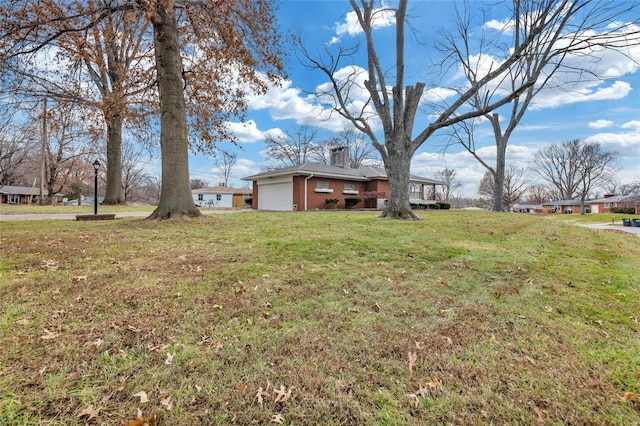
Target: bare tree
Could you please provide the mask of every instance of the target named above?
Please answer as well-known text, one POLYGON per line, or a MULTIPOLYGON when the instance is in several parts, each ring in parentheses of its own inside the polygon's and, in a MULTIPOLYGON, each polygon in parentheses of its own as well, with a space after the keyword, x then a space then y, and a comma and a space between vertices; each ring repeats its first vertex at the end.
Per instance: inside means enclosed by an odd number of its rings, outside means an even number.
POLYGON ((462 183, 457 177, 457 172, 453 169, 446 168, 441 170, 436 173, 436 179, 444 183, 444 185, 440 185, 439 196, 442 201, 449 203, 450 198, 454 197, 455 193, 458 189, 462 187, 462 183))
MULTIPOLYGON (((605 80, 607 70, 599 71, 597 65, 599 58, 595 51, 615 50, 624 55, 631 45, 639 43, 638 35, 628 23, 615 23, 633 6, 595 2, 581 1, 574 5, 564 2, 550 2, 546 14, 557 15, 557 22, 564 30, 547 31, 531 44, 525 60, 510 68, 498 82, 484 91, 478 91, 469 99, 470 107, 481 111, 484 105, 490 104, 493 97, 503 97, 505 92, 516 92, 522 81, 535 81, 503 108, 507 115, 502 128, 498 112, 487 113, 482 116, 491 124, 495 141, 496 155, 495 167, 480 157, 473 140, 473 124, 465 123, 453 127, 453 139, 464 146, 494 176, 495 194, 493 210, 501 211, 506 207, 501 204, 503 199, 499 194, 504 186, 507 147, 509 139, 532 102, 543 90, 566 88, 587 80, 605 80), (571 23, 572 7, 591 12, 582 21, 571 23), (607 29, 599 31, 604 25, 607 29)), ((440 45, 440 50, 456 59, 470 84, 474 85, 489 60, 497 39, 483 33, 480 37, 471 30, 471 21, 476 13, 466 9, 461 13, 458 9, 456 33, 447 33, 444 40, 440 45), (479 47, 471 42, 472 33, 475 40, 479 38, 479 47), (474 51, 469 50, 474 44, 474 51)), ((504 24, 503 31, 513 31, 516 38, 524 39, 529 36, 529 31, 540 23, 539 6, 536 2, 514 1, 514 20, 504 24)))
MULTIPOLYGON (((333 97, 335 111, 353 124, 355 128, 367 134, 382 157, 389 178, 390 192, 387 206, 381 215, 385 217, 419 219, 410 209, 408 192, 410 161, 417 149, 438 130, 475 117, 484 116, 516 99, 534 85, 541 74, 520 72, 532 58, 542 55, 551 58, 561 58, 566 52, 584 49, 604 42, 603 38, 591 38, 591 44, 581 41, 593 29, 599 29, 612 23, 608 19, 622 9, 629 10, 630 6, 615 2, 606 3, 587 0, 514 0, 510 18, 515 24, 515 31, 505 28, 501 35, 512 35, 509 43, 498 43, 493 53, 501 56, 487 69, 473 68, 465 73, 468 77, 467 84, 453 89, 457 93, 452 102, 435 104, 428 113, 437 118, 415 135, 414 122, 425 91, 425 83, 405 84, 405 21, 407 0, 400 0, 394 12, 396 37, 395 47, 394 84, 387 84, 389 67, 382 63, 374 37, 374 19, 381 10, 375 8, 375 0, 349 0, 366 39, 367 59, 367 70, 352 66, 353 72, 345 78, 337 75, 341 60, 354 54, 358 48, 341 48, 336 55, 327 48, 325 58, 314 58, 301 43, 301 51, 309 68, 321 70, 329 78, 332 90, 320 95, 333 97), (567 32, 577 32, 576 43, 566 45, 552 42, 567 32), (384 139, 379 139, 372 120, 380 120, 383 129, 384 139), (359 96, 364 90, 369 94, 368 102, 354 102, 356 91, 359 96), (510 75, 521 75, 510 87, 503 84, 510 75), (485 102, 469 110, 476 97, 485 102), (523 19, 523 14, 528 14, 530 19, 523 19)), ((448 57, 450 65, 464 64, 465 60, 452 51, 448 57)), ((469 52, 467 48, 458 52, 469 52)))
POLYGON ((318 129, 313 129, 308 126, 304 125, 292 131, 285 131, 283 134, 275 136, 268 135, 265 140, 266 148, 266 156, 273 162, 283 167, 298 165, 302 164, 313 158, 317 158, 317 153, 320 148, 319 144, 316 140, 318 129))
POLYGON ((10 125, 0 126, 0 185, 12 185, 24 183, 28 171, 25 167, 34 153, 33 127, 27 126, 21 126, 17 129, 10 125))
POLYGON ((524 169, 511 166, 505 170, 505 177, 503 185, 503 190, 498 193, 494 192, 495 188, 494 175, 489 171, 485 172, 479 186, 478 195, 488 201, 491 206, 495 204, 493 199, 497 196, 503 196, 503 205, 508 209, 521 200, 522 196, 526 193, 529 188, 528 180, 526 178, 524 169))
POLYGON ((221 185, 226 187, 229 186, 229 182, 231 177, 231 173, 233 168, 236 163, 237 159, 237 154, 233 153, 223 150, 221 150, 215 161, 215 167, 217 171, 216 176, 219 177, 221 185))
POLYGON ((552 200, 552 194, 546 186, 539 184, 536 184, 529 186, 527 191, 528 201, 533 204, 542 204, 548 202, 552 200))
POLYGON ((536 153, 534 163, 534 171, 545 181, 555 188, 562 199, 568 199, 579 198, 581 202, 581 213, 585 214, 585 202, 587 198, 594 189, 607 183, 613 174, 618 157, 617 152, 604 150, 599 143, 591 143, 575 139, 559 144, 552 144, 541 149, 536 153))
POLYGON ((280 35, 277 31, 272 3, 267 0, 241 0, 185 2, 170 0, 108 2, 60 1, 41 2, 37 0, 27 0, 19 2, 11 2, 0 10, 0 63, 31 55, 72 34, 83 35, 93 28, 100 25, 112 14, 127 11, 139 12, 153 30, 154 65, 159 109, 162 170, 162 190, 159 205, 148 219, 165 219, 177 216, 200 216, 189 189, 187 111, 191 112, 191 128, 199 137, 193 139, 202 143, 193 146, 209 149, 217 139, 234 139, 224 124, 230 117, 243 116, 246 106, 244 87, 250 87, 254 94, 265 93, 269 81, 276 82, 282 72, 280 35))
POLYGON ((206 180, 198 178, 193 178, 195 179, 190 179, 190 187, 193 191, 193 189, 197 189, 204 188, 209 186, 209 184, 206 180))

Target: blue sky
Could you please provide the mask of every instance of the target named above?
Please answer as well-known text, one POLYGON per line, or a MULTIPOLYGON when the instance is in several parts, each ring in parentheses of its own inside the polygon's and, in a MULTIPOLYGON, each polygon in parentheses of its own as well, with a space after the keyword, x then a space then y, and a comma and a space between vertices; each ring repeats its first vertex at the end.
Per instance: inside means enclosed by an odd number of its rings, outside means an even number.
MULTIPOLYGON (((617 151, 620 155, 618 181, 623 184, 640 179, 640 67, 630 59, 621 55, 607 54, 601 56, 596 66, 612 78, 606 81, 577 84, 569 90, 548 90, 539 97, 535 106, 528 111, 510 140, 507 155, 507 164, 525 168, 529 166, 537 150, 546 145, 577 139, 598 142, 608 149, 617 151)), ((250 97, 246 123, 228 123, 238 138, 238 148, 222 142, 221 147, 237 153, 238 160, 232 171, 231 185, 239 187, 248 185, 241 178, 261 171, 268 163, 264 155, 264 135, 276 135, 283 131, 292 131, 302 124, 320 128, 319 139, 328 139, 347 124, 333 116, 328 121, 320 118, 329 116, 330 106, 311 95, 328 80, 318 71, 311 71, 299 64, 292 47, 287 64, 287 78, 280 87, 273 87, 266 95, 250 97)), ((300 32, 309 50, 320 52, 325 47, 349 46, 364 39, 354 24, 348 1, 283 0, 277 13, 282 31, 300 32)), ((408 17, 416 32, 408 34, 406 52, 407 62, 406 83, 412 84, 418 81, 427 82, 427 92, 436 93, 455 78, 455 69, 445 73, 435 73, 429 65, 439 60, 438 52, 433 49, 434 40, 452 25, 454 1, 409 1, 408 17)), ((412 174, 431 178, 444 167, 455 169, 462 184, 461 195, 473 196, 485 169, 460 146, 447 146, 447 140, 442 133, 437 133, 422 145, 412 161, 412 174)), ((392 60, 395 32, 393 22, 385 21, 383 16, 375 33, 379 55, 385 60, 392 60)), ((218 183, 213 158, 195 154, 190 159, 190 177, 206 179, 212 186, 218 183)), ((494 162, 493 136, 489 125, 480 123, 477 127, 476 144, 490 165, 494 162)), ((484 26, 488 28, 509 18, 503 9, 494 6, 484 18, 484 26)), ((422 130, 432 118, 426 110, 418 116, 414 134, 422 130)), ((353 65, 366 67, 363 48, 362 53, 353 58, 353 65)), ((640 63, 640 48, 627 53, 640 63)), ((478 20, 478 34, 483 26, 478 20)), ((631 19, 638 20, 637 12, 631 19)), ((470 2, 476 8, 479 2, 470 2)))

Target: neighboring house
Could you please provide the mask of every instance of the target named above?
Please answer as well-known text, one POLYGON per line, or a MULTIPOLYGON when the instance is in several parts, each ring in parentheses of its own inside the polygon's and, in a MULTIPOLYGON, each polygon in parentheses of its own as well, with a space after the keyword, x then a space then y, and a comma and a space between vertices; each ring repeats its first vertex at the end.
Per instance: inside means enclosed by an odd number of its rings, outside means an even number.
POLYGON ((518 213, 541 213, 544 211, 543 206, 542 204, 516 204, 512 206, 512 211, 518 213))
MULTIPOLYGON (((557 200, 559 201, 554 201, 543 204, 543 209, 545 213, 580 213, 581 207, 581 200, 557 200)), ((588 207, 589 206, 588 201, 585 201, 585 206, 586 212, 589 212, 588 207)))
POLYGON ((632 195, 622 196, 624 195, 605 195, 603 199, 592 200, 587 203, 592 213, 610 213, 612 208, 635 208, 635 214, 640 214, 640 197, 632 195))
MULTIPOLYGON (((332 149, 332 165, 309 163, 272 170, 243 178, 244 180, 253 182, 253 193, 252 208, 260 210, 285 211, 297 210, 303 211, 332 208, 345 208, 345 198, 360 198, 361 200, 354 208, 372 208, 383 209, 389 193, 389 182, 384 169, 371 167, 349 168, 344 153, 340 148, 332 149), (326 199, 338 199, 337 204, 326 204, 326 199)), ((411 175, 410 180, 410 198, 412 203, 417 204, 436 203, 425 196, 427 187, 445 184, 442 182, 411 175)))
POLYGON ((252 197, 252 189, 244 188, 239 189, 221 186, 217 186, 215 187, 194 189, 192 192, 193 199, 196 205, 200 207, 240 208, 245 206, 245 199, 252 197))
MULTIPOLYGON (((0 203, 9 204, 27 204, 31 201, 35 202, 35 201, 39 200, 39 188, 15 186, 5 185, 7 186, 0 186, 0 203)), ((45 188, 43 195, 46 199, 48 195, 48 191, 45 188)))

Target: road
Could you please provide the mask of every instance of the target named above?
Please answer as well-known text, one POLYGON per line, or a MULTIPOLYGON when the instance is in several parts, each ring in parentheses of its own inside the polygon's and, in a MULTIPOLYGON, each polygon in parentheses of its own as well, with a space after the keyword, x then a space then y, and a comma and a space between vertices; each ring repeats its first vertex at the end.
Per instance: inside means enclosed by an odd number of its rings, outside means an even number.
POLYGON ((601 224, 579 224, 582 226, 588 227, 594 229, 609 230, 613 230, 620 231, 636 235, 636 236, 640 237, 640 227, 627 227, 619 225, 604 224, 600 223, 601 224))

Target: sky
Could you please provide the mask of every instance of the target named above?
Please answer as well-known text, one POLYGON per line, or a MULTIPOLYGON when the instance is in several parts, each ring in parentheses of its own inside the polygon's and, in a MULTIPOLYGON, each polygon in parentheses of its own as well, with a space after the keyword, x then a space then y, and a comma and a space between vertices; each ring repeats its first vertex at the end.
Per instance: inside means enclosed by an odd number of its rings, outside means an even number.
MULTIPOLYGON (((611 53, 596 52, 598 61, 590 65, 610 78, 603 81, 586 81, 541 92, 510 139, 507 151, 507 164, 526 169, 531 166, 535 153, 544 146, 577 139, 600 143, 605 149, 619 153, 617 180, 621 185, 640 180, 640 48, 627 50, 628 56, 611 53)), ((286 67, 287 76, 279 87, 272 87, 265 95, 249 97, 246 122, 228 122, 239 144, 219 143, 220 147, 237 154, 237 161, 232 170, 230 186, 245 187, 250 183, 240 179, 260 172, 270 163, 265 155, 264 137, 294 131, 303 124, 319 129, 318 140, 325 140, 335 135, 349 124, 331 113, 331 107, 324 99, 314 95, 329 83, 320 71, 308 69, 299 61, 293 46, 289 46, 286 67)), ((410 1, 407 16, 412 29, 408 32, 405 53, 407 60, 406 83, 426 82, 425 101, 431 96, 448 97, 446 87, 460 77, 456 69, 443 70, 432 66, 440 60, 440 54, 433 46, 454 23, 453 7, 462 3, 445 0, 410 1)), ((310 52, 321 54, 324 50, 363 43, 363 37, 347 0, 284 0, 279 2, 278 20, 282 32, 299 33, 310 52)), ((462 185, 458 195, 474 197, 486 169, 459 145, 452 144, 444 132, 437 132, 416 151, 411 166, 412 174, 433 179, 444 168, 454 169, 462 185)), ((480 2, 468 2, 478 16, 471 30, 474 38, 484 29, 488 31, 503 27, 509 16, 503 8, 496 7, 480 10, 480 2)), ((375 36, 379 54, 384 61, 393 61, 395 30, 392 16, 381 13, 375 27, 375 36)), ((219 182, 212 157, 200 154, 190 156, 190 178, 204 179, 213 187, 219 182)), ((476 128, 476 149, 489 164, 495 164, 495 144, 491 127, 486 123, 479 122, 476 128)), ((337 72, 345 73, 353 66, 367 68, 363 44, 358 54, 344 62, 337 72)), ((420 132, 434 119, 426 105, 417 115, 414 135, 420 132)), ((640 12, 637 8, 628 19, 638 20, 640 12)), ((534 173, 528 172, 530 179, 535 182, 534 173)))

